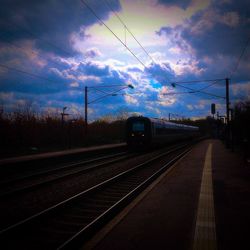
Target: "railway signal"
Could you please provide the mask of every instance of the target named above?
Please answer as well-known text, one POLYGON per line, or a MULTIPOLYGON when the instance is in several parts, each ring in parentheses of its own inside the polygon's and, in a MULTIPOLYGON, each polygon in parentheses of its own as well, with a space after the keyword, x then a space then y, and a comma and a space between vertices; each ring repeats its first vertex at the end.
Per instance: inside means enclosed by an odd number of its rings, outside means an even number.
POLYGON ((211 105, 211 112, 213 115, 213 117, 216 111, 216 106, 213 102, 211 105))

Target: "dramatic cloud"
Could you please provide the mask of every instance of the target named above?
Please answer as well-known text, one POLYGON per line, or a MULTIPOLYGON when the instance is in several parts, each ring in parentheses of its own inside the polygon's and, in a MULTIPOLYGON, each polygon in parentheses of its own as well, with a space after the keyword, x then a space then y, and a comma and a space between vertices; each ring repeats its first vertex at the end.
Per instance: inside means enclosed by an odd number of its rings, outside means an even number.
POLYGON ((185 9, 190 5, 191 1, 192 0, 159 0, 159 3, 170 6, 179 6, 184 9, 185 9))
MULTIPOLYGON (((81 27, 87 27, 92 25, 97 22, 96 17, 83 5, 81 1, 60 0, 50 1, 52 0, 36 1, 22 1, 16 0, 12 1, 4 0, 1 3, 1 8, 0 12, 1 20, 0 24, 1 32, 1 36, 8 40, 13 41, 25 39, 34 40, 37 47, 43 50, 51 51, 56 54, 59 54, 63 56, 72 56, 75 52, 72 47, 70 39, 73 33, 82 31, 81 27)), ((100 1, 91 1, 93 6, 97 9, 98 15, 104 20, 108 18, 110 11, 104 5, 96 4, 100 1)), ((111 1, 112 8, 116 11, 120 9, 120 5, 118 1, 111 1)), ((81 32, 81 39, 85 38, 84 32, 81 32)))
POLYGON ((0 11, 0 104, 10 111, 17 107, 32 103, 34 109, 60 112, 63 106, 70 107, 74 115, 83 113, 84 87, 89 86, 89 100, 95 100, 90 106, 90 120, 125 108, 128 112, 157 117, 167 117, 169 113, 177 113, 181 115, 193 117, 209 115, 211 102, 216 102, 222 114, 225 110, 224 99, 195 91, 188 91, 184 86, 196 90, 208 87, 204 91, 221 96, 225 96, 225 82, 221 81, 211 86, 207 83, 199 83, 172 86, 170 82, 231 77, 230 88, 230 97, 232 102, 249 98, 250 60, 249 44, 250 26, 250 8, 247 0, 238 1, 234 0, 184 0, 115 0, 85 1, 105 24, 104 26, 81 1, 59 0, 31 1, 3 0, 0 11), (122 19, 126 27, 118 20, 116 13, 122 19), (130 30, 140 43, 135 42, 130 30), (127 88, 129 84, 134 86, 134 90, 127 88), (103 89, 99 86, 111 86, 103 89))

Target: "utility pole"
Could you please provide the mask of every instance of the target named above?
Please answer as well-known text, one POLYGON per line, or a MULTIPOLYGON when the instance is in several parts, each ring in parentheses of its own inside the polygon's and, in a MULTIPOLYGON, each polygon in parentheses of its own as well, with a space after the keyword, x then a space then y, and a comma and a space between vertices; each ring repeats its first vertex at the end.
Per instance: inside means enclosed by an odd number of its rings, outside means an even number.
POLYGON ((229 125, 229 104, 230 106, 229 97, 229 79, 228 78, 224 79, 226 80, 226 109, 227 121, 227 125, 229 125))
POLYGON ((65 116, 69 116, 69 114, 67 113, 65 113, 65 111, 67 108, 68 107, 63 107, 63 110, 61 114, 61 121, 62 137, 62 142, 63 146, 66 146, 67 137, 66 137, 65 133, 64 129, 65 131, 64 124, 65 120, 64 118, 65 116))
POLYGON ((88 88, 89 87, 85 86, 85 135, 87 135, 88 125, 88 88))
POLYGON ((232 108, 229 109, 230 115, 230 128, 229 133, 231 145, 231 150, 234 151, 234 113, 232 108))
POLYGON ((226 122, 227 120, 226 127, 226 144, 228 148, 230 145, 230 127, 229 114, 230 110, 229 105, 230 105, 229 98, 229 78, 224 79, 226 80, 226 122))
POLYGON ((109 85, 99 86, 91 87, 85 86, 84 96, 85 112, 85 135, 87 135, 88 131, 88 105, 100 100, 108 96, 114 96, 118 95, 116 93, 126 88, 129 88, 134 89, 133 85, 129 84, 127 85, 121 84, 123 85, 109 85), (99 87, 105 88, 116 87, 120 87, 118 86, 123 86, 123 87, 111 93, 109 93, 105 91, 100 91, 106 95, 103 95, 103 96, 96 98, 96 99, 89 102, 88 101, 88 89, 94 88, 95 89, 99 87))

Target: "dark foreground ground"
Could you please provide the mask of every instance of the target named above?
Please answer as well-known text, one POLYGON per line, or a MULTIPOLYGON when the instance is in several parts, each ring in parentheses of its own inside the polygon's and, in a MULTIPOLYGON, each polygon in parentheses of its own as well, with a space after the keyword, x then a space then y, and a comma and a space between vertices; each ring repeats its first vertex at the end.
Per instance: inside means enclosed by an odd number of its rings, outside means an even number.
POLYGON ((196 145, 190 153, 177 163, 175 167, 153 185, 149 188, 90 241, 82 249, 109 249, 172 249, 217 249, 221 250, 240 249, 248 249, 249 242, 250 206, 250 168, 240 155, 233 153, 228 149, 218 140, 207 140, 196 145), (204 167, 208 154, 208 147, 211 147, 211 185, 203 181, 204 167), (205 198, 201 211, 199 210, 201 197, 205 198), (201 191, 201 183, 203 182, 202 186, 206 188, 208 196, 201 191), (199 230, 198 240, 196 235, 197 227, 199 230), (195 248, 195 242, 198 242, 199 248, 195 248), (198 220, 199 217, 203 218, 198 220))

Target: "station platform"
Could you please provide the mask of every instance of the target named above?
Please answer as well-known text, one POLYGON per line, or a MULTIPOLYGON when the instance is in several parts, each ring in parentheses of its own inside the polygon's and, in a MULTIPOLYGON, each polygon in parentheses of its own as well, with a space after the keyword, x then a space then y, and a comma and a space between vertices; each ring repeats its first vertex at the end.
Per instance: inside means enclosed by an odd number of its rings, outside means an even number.
POLYGON ((126 145, 126 143, 117 143, 113 144, 110 144, 95 146, 78 148, 65 150, 59 151, 51 152, 36 154, 22 156, 0 159, 0 165, 8 164, 12 163, 28 161, 33 160, 38 160, 42 159, 49 158, 64 156, 82 153, 86 153, 95 151, 99 151, 109 149, 121 147, 125 147, 126 145))
POLYGON ((138 197, 86 244, 81 249, 107 250, 157 249, 183 250, 198 249, 217 249, 222 250, 249 249, 250 201, 250 169, 239 155, 233 153, 217 140, 205 140, 196 145, 192 150, 152 184, 138 197))

